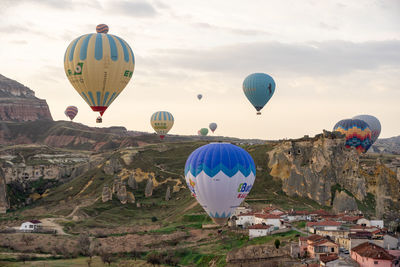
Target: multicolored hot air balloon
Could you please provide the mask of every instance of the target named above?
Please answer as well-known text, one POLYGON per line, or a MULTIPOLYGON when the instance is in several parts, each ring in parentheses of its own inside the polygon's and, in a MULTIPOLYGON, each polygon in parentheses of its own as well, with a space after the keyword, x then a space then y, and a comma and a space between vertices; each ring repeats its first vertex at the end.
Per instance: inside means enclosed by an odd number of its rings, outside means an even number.
POLYGON ((153 114, 150 121, 153 128, 160 137, 162 140, 169 131, 172 127, 174 123, 174 119, 173 115, 169 112, 165 111, 158 111, 153 114))
POLYGON ((126 86, 131 79, 134 69, 135 62, 133 53, 128 43, 119 37, 114 35, 108 34, 108 26, 104 24, 100 24, 96 28, 97 33, 92 33, 80 36, 72 41, 65 52, 64 61, 64 66, 65 72, 69 80, 75 89, 93 110, 100 113, 101 116, 126 86))
POLYGON ((185 170, 185 176, 186 182, 192 194, 216 224, 223 225, 235 210, 248 195, 254 183, 256 172, 255 164, 251 156, 243 149, 237 146, 227 143, 210 143, 199 148, 192 152, 186 161, 185 170))
POLYGON ((213 122, 214 123, 210 123, 209 126, 210 130, 214 133, 215 129, 216 131, 217 125, 217 124, 213 122))
POLYGON ((353 117, 353 119, 357 119, 365 121, 369 126, 371 131, 371 135, 372 143, 375 143, 379 136, 381 131, 381 125, 379 120, 375 117, 371 115, 360 115, 353 117))
POLYGON ((369 148, 372 144, 371 131, 367 123, 361 120, 355 119, 345 119, 340 121, 334 126, 333 131, 338 131, 346 135, 346 141, 345 146, 348 148, 355 147, 358 153, 366 153, 369 148))
POLYGON ((263 108, 270 99, 274 93, 275 89, 275 83, 272 77, 267 74, 263 73, 253 73, 246 77, 243 83, 243 90, 246 96, 251 103, 257 111, 257 115, 261 114, 260 110, 263 108))
POLYGON ((68 106, 64 112, 65 115, 70 118, 71 122, 74 119, 78 112, 78 108, 75 106, 68 106))
POLYGON ((203 96, 201 95, 203 94, 198 94, 197 96, 198 100, 201 100, 203 96))
POLYGON ((201 128, 200 130, 200 134, 203 136, 207 136, 208 132, 208 129, 206 128, 201 128))

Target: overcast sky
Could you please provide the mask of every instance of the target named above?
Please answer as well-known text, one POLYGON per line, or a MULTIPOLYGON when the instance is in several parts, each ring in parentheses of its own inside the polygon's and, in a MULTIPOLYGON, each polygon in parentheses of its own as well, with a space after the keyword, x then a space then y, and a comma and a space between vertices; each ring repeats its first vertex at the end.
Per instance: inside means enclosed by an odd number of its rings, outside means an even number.
POLYGON ((258 0, 203 1, 197 0, 85 0, 0 0, 0 73, 22 83, 35 91, 37 97, 46 99, 54 120, 65 120, 64 110, 67 105, 76 105, 80 112, 74 120, 94 127, 96 115, 72 87, 65 75, 63 67, 64 52, 73 39, 84 34, 94 32, 97 24, 104 23, 109 25, 110 33, 121 37, 130 44, 135 55, 136 63, 132 80, 103 116, 103 126, 124 126, 130 130, 153 132, 149 121, 153 111, 168 110, 176 117, 171 134, 197 134, 197 130, 215 121, 219 126, 215 134, 235 137, 271 139, 293 138, 320 133, 324 129, 331 130, 337 121, 360 114, 372 114, 380 119, 382 126, 381 138, 400 135, 400 0, 324 0, 258 0), (242 85, 244 78, 255 71, 271 74, 277 84, 275 94, 259 116, 243 94, 242 85), (195 96, 200 92, 204 98, 199 102, 195 96))

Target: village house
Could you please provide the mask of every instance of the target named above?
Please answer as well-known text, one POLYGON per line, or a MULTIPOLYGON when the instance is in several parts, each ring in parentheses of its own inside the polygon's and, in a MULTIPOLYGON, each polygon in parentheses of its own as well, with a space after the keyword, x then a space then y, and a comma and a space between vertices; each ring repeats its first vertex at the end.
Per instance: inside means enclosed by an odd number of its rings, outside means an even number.
POLYGON ((331 261, 328 262, 323 265, 321 263, 321 266, 332 267, 359 267, 359 264, 350 258, 341 258, 331 261))
POLYGON ((273 227, 269 225, 257 224, 253 225, 248 227, 249 231, 249 239, 255 238, 256 237, 267 236, 273 229, 273 227))
POLYGON ((365 226, 369 227, 384 228, 384 224, 383 220, 369 220, 365 218, 360 218, 362 219, 357 220, 356 224, 358 225, 365 226))
POLYGON ((252 213, 244 213, 246 214, 241 214, 237 216, 236 225, 236 226, 244 229, 247 228, 247 227, 255 224, 254 219, 254 214, 252 213))
POLYGON ((252 212, 252 209, 248 207, 242 206, 240 206, 236 208, 231 217, 232 218, 233 216, 237 217, 239 215, 248 213, 252 212))
POLYGON ((270 206, 272 207, 267 207, 263 209, 261 213, 264 214, 269 214, 279 216, 285 215, 286 213, 286 212, 278 208, 274 207, 270 206))
POLYGON ((315 232, 315 234, 320 235, 326 237, 328 237, 333 240, 337 243, 339 244, 339 239, 342 238, 347 238, 349 234, 350 233, 348 229, 330 230, 326 230, 317 228, 315 232))
POLYGON ((328 255, 321 255, 319 259, 320 261, 320 266, 327 266, 328 263, 336 260, 339 258, 337 254, 332 254, 328 255))
POLYGON ((311 233, 315 234, 317 229, 328 231, 335 230, 340 230, 340 225, 341 227, 342 223, 334 221, 319 221, 317 222, 307 222, 306 227, 307 231, 308 231, 311 233))
POLYGON ((19 230, 25 232, 32 232, 37 230, 43 227, 41 221, 37 220, 30 220, 32 221, 23 222, 20 227, 19 230))
POLYGON ((351 216, 345 215, 340 217, 336 220, 345 224, 356 224, 358 220, 359 220, 363 217, 361 216, 351 216))
POLYGON ((289 212, 286 217, 287 221, 291 222, 298 221, 311 221, 311 216, 309 211, 295 211, 293 210, 289 212))
POLYGON ((390 254, 385 250, 381 247, 376 245, 369 242, 365 242, 351 249, 351 258, 357 262, 362 267, 378 266, 381 267, 390 267, 394 266, 393 262, 396 257, 390 254))
POLYGON ((310 235, 312 236, 304 237, 299 237, 300 256, 307 256, 313 258, 317 258, 319 259, 321 255, 325 255, 338 254, 338 248, 339 248, 337 244, 325 237, 323 237, 319 235, 310 235))
POLYGON ((277 230, 279 229, 286 228, 283 221, 280 216, 268 214, 255 214, 254 217, 254 224, 258 224, 271 225, 273 226, 273 230, 277 230))

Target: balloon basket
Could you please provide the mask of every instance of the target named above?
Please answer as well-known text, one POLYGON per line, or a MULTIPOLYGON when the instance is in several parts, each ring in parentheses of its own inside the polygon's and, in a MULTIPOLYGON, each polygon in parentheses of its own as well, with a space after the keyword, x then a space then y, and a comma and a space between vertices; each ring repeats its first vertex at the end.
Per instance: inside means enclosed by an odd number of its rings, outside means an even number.
POLYGON ((260 115, 261 115, 261 112, 259 111, 255 114, 260 115))

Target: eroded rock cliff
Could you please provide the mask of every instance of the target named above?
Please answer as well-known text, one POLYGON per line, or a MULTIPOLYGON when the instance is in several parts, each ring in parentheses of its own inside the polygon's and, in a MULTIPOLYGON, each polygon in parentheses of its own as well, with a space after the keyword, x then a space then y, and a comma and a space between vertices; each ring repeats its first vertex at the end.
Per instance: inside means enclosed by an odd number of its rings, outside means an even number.
POLYGON ((13 80, 6 77, 0 74, 0 121, 13 121, 17 122, 28 121, 33 121, 42 119, 53 120, 48 106, 46 100, 40 99, 36 97, 34 91, 13 80))

